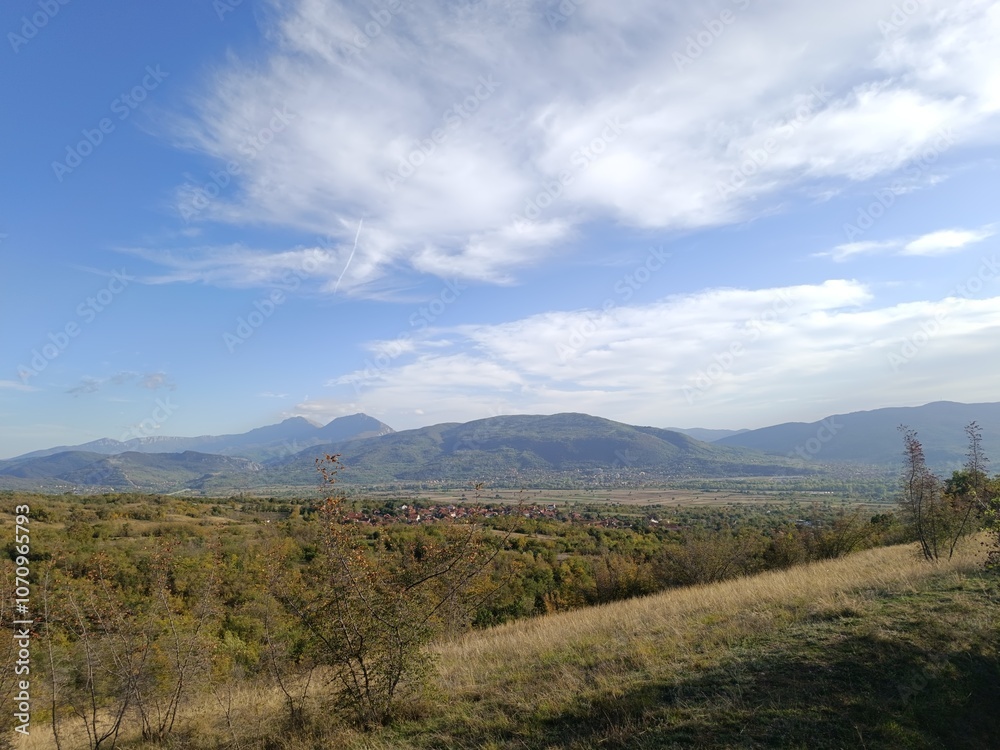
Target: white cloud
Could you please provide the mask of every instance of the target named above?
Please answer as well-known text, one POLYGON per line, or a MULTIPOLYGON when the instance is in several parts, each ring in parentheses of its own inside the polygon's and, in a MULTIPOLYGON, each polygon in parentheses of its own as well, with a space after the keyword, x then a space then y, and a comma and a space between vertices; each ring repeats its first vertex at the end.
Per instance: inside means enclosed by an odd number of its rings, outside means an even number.
POLYGON ((492 413, 543 413, 581 411, 646 424, 707 423, 719 426, 781 420, 781 415, 822 414, 825 402, 853 403, 860 408, 884 404, 885 393, 893 393, 893 402, 929 400, 948 395, 969 400, 996 395, 989 365, 995 357, 995 347, 970 346, 970 342, 995 341, 1000 331, 1000 296, 983 299, 953 298, 878 306, 863 283, 835 279, 822 284, 758 290, 720 289, 673 297, 647 305, 546 313, 497 325, 463 326, 442 331, 426 331, 416 342, 413 356, 402 355, 374 369, 355 371, 332 379, 329 385, 350 394, 354 408, 378 415, 395 426, 413 426, 414 408, 427 415, 418 423, 472 419, 492 413), (429 345, 443 336, 454 343, 443 351, 429 345), (890 355, 905 357, 894 365, 890 355))
MULTIPOLYGON (((590 222, 607 221, 639 228, 678 229, 724 224, 774 210, 786 188, 823 181, 823 192, 898 170, 947 131, 957 144, 996 141, 1000 63, 994 49, 1000 28, 997 4, 981 0, 947 3, 929 0, 890 33, 882 34, 878 22, 891 18, 896 4, 888 0, 849 0, 836 4, 731 4, 732 21, 685 65, 676 61, 715 17, 706 6, 665 4, 651 0, 583 4, 553 29, 541 6, 495 0, 471 4, 436 2, 402 6, 382 25, 363 6, 302 0, 280 8, 267 30, 271 44, 263 60, 230 58, 212 77, 190 118, 174 125, 176 141, 241 169, 198 214, 199 219, 276 225, 331 238, 323 247, 272 253, 241 248, 203 248, 159 259, 172 270, 160 280, 258 284, 292 268, 306 252, 323 256, 317 274, 328 291, 345 266, 359 218, 366 226, 341 288, 351 294, 363 293, 380 278, 403 270, 508 283, 519 268, 544 261, 590 222), (290 121, 264 145, 253 139, 274 122, 276 109, 290 121)), ((179 190, 181 208, 189 202, 194 184, 179 190)))
POLYGON ((948 254, 959 251, 968 245, 976 243, 993 236, 994 232, 990 229, 974 230, 949 229, 933 232, 922 236, 907 243, 902 250, 901 255, 912 255, 931 256, 948 254))
MULTIPOLYGON (((299 416, 324 425, 336 418, 355 414, 364 411, 360 403, 355 403, 338 399, 322 398, 316 399, 307 397, 293 407, 282 414, 283 418, 299 416)), ((375 410, 371 410, 365 413, 376 416, 375 410)))
POLYGON ((65 391, 76 396, 94 393, 100 390, 108 384, 119 386, 132 382, 141 387, 151 390, 157 390, 164 388, 175 391, 176 386, 166 372, 155 372, 142 374, 131 371, 119 371, 108 377, 102 378, 84 377, 79 384, 65 391))
POLYGON ((909 256, 938 256, 957 252, 969 245, 977 243, 995 235, 994 226, 987 226, 980 229, 953 229, 939 230, 922 235, 912 239, 903 239, 899 238, 876 241, 859 241, 839 245, 827 252, 816 253, 813 257, 831 257, 834 261, 841 262, 863 255, 891 252, 896 255, 909 256))
POLYGON ((897 240, 887 240, 885 241, 861 241, 848 243, 836 246, 832 251, 825 253, 818 253, 816 257, 832 257, 834 261, 841 262, 859 255, 868 254, 873 254, 894 248, 898 248, 899 244, 897 240))

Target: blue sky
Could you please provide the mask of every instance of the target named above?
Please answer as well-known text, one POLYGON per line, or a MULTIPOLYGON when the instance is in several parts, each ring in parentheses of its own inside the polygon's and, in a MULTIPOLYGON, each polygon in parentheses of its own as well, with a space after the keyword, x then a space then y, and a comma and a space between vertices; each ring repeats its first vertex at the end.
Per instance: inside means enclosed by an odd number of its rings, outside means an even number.
POLYGON ((671 2, 635 0, 357 2, 190 0, 159 3, 12 0, 0 12, 2 198, 0 202, 0 457, 98 438, 237 432, 299 414, 319 422, 363 410, 398 429, 505 414, 581 411, 628 422, 661 426, 751 427, 879 406, 1000 400, 995 370, 1000 358, 1000 219, 997 202, 1000 122, 1000 7, 991 2, 671 2))

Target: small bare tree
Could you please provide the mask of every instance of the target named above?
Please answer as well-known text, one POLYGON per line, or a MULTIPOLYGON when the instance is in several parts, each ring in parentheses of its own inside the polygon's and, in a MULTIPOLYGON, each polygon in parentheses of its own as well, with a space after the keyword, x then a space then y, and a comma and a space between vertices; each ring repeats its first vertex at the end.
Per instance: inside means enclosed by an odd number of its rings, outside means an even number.
POLYGON ((129 614, 127 607, 105 574, 103 557, 99 555, 94 569, 87 578, 70 579, 53 570, 46 571, 42 593, 45 617, 44 638, 47 643, 52 705, 52 729, 57 746, 61 746, 60 729, 64 710, 83 724, 89 749, 114 748, 127 713, 132 707, 137 684, 141 678, 148 658, 150 643, 129 614))
MULTIPOLYGON (((438 634, 468 618, 470 606, 475 597, 474 583, 500 549, 490 550, 478 529, 473 524, 452 526, 435 535, 424 533, 396 535, 381 527, 376 534, 363 534, 359 526, 348 522, 344 496, 336 492, 326 499, 321 510, 321 550, 297 580, 290 581, 279 598, 303 623, 311 635, 314 659, 329 668, 338 704, 362 727, 373 728, 388 721, 401 691, 419 687, 429 671, 432 661, 426 645, 438 634)), ((341 465, 337 454, 316 462, 326 484, 332 488, 341 465)))
POLYGON ((168 543, 154 553, 149 590, 150 599, 139 623, 152 647, 147 667, 135 682, 134 706, 141 722, 143 739, 161 743, 173 732, 179 710, 198 685, 207 679, 210 668, 212 644, 209 637, 210 626, 218 619, 215 571, 217 565, 209 565, 189 583, 191 603, 187 607, 171 589, 171 582, 176 576, 176 549, 168 543))
POLYGON ((904 438, 904 467, 900 505, 905 520, 920 544, 924 559, 935 561, 943 557, 952 558, 959 540, 982 527, 976 519, 982 519, 990 507, 989 482, 986 472, 987 460, 983 452, 981 430, 975 421, 965 427, 970 444, 964 471, 954 473, 950 480, 943 482, 927 468, 922 446, 914 430, 901 426, 904 438))
POLYGON ((974 420, 964 428, 969 441, 966 464, 963 471, 954 473, 952 477, 946 484, 945 490, 956 514, 960 519, 956 532, 953 536, 949 550, 949 558, 952 554, 960 537, 972 530, 972 524, 977 519, 983 519, 989 508, 989 479, 987 473, 988 458, 984 454, 982 446, 982 430, 974 420))
POLYGON ((904 441, 904 466, 900 504, 904 520, 912 529, 920 545, 924 559, 936 562, 947 547, 948 529, 948 506, 945 500, 942 482, 927 468, 924 450, 915 430, 900 425, 904 441))

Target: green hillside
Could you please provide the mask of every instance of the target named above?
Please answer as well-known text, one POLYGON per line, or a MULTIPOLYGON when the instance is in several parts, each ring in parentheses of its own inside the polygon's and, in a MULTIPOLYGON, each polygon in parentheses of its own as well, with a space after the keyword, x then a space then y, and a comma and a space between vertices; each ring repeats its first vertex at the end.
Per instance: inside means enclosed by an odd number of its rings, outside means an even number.
POLYGON ((680 433, 648 427, 637 427, 587 415, 570 413, 547 416, 525 415, 495 417, 462 424, 448 423, 384 436, 312 448, 286 460, 270 465, 263 475, 270 481, 315 481, 314 457, 325 453, 340 453, 346 468, 341 478, 347 482, 372 483, 390 481, 483 481, 495 486, 560 479, 601 474, 610 477, 660 479, 684 476, 766 476, 802 472, 795 462, 749 450, 703 443, 680 433))
POLYGON ((181 453, 147 453, 129 452, 108 456, 99 454, 71 451, 43 457, 12 462, 0 469, 0 488, 17 489, 32 487, 67 490, 78 487, 97 487, 119 489, 144 489, 160 491, 169 491, 188 486, 195 486, 213 477, 226 477, 229 483, 246 484, 260 469, 260 465, 244 458, 213 455, 188 451, 181 453))

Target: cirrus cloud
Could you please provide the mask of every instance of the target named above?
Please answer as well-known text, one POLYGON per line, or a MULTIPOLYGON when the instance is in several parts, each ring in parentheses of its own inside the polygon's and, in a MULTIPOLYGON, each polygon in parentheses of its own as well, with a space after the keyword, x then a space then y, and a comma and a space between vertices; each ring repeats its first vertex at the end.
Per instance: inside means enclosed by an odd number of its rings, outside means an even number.
MULTIPOLYGON (((328 238, 318 273, 327 292, 340 287, 348 294, 364 294, 386 276, 402 273, 439 274, 509 284, 518 270, 550 259, 595 221, 642 229, 674 230, 732 224, 776 209, 790 190, 805 187, 827 193, 898 170, 947 129, 960 145, 996 141, 1000 63, 992 49, 1000 30, 999 7, 985 0, 927 1, 901 25, 879 29, 896 7, 890 0, 852 0, 834 5, 722 3, 733 20, 685 66, 676 60, 714 17, 706 8, 637 0, 607 8, 598 3, 582 3, 562 22, 553 24, 544 7, 496 0, 466 5, 437 1, 395 8, 301 0, 279 8, 265 22, 269 45, 260 59, 232 57, 217 70, 190 114, 175 120, 171 132, 177 142, 223 163, 241 164, 237 184, 211 202, 202 218, 231 223, 268 224, 328 238), (295 113, 294 123, 248 157, 247 139, 271 119, 276 107, 295 113), (366 224, 353 262, 344 274, 361 218, 366 224)), ((175 269, 162 280, 261 283, 314 247, 285 248, 276 252, 207 247, 160 258, 175 269)))

